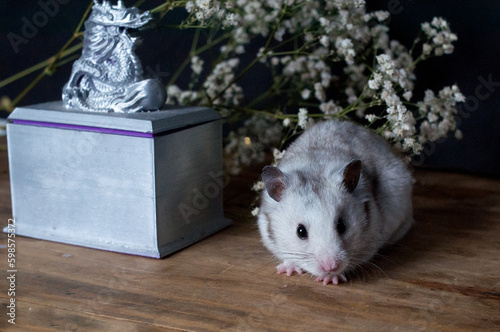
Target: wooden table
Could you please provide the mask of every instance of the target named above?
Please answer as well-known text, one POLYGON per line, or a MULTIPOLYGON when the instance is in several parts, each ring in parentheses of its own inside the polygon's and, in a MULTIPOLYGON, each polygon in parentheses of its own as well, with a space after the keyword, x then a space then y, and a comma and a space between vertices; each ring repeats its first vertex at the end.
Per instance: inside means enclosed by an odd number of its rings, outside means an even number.
MULTIPOLYGON (((414 200, 416 225, 404 240, 383 254, 375 263, 379 268, 367 268, 354 279, 337 286, 318 283, 308 274, 289 277, 275 274, 276 262, 261 244, 255 220, 248 209, 254 195, 249 188, 259 173, 259 168, 254 168, 237 177, 232 177, 226 192, 225 207, 226 216, 234 220, 234 225, 165 259, 157 260, 19 237, 16 243, 16 327, 18 331, 47 330, 94 331, 145 331, 165 329, 180 331, 254 331, 258 330, 287 331, 365 330, 380 331, 440 330, 445 331, 500 331, 500 181, 473 176, 417 170, 414 200)), ((5 311, 9 300, 7 273, 7 236, 2 233, 0 255, 1 268, 0 297, 1 301, 0 330, 12 328, 5 311)), ((3 226, 11 216, 7 155, 4 149, 0 154, 0 220, 3 226)))

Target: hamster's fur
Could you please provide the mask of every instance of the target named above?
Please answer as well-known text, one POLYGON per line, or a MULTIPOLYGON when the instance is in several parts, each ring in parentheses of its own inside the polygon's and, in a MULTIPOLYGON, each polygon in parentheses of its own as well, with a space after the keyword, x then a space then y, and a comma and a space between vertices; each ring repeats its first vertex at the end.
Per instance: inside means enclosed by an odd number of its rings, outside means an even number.
POLYGON ((277 268, 279 273, 291 274, 306 271, 316 276, 318 281, 337 283, 339 279, 346 281, 345 273, 369 261, 380 248, 403 237, 413 224, 412 209, 412 190, 413 178, 401 159, 395 156, 389 144, 368 129, 348 121, 324 121, 307 130, 288 148, 278 167, 266 166, 262 173, 265 189, 262 194, 258 218, 259 229, 265 246, 282 262, 277 268))

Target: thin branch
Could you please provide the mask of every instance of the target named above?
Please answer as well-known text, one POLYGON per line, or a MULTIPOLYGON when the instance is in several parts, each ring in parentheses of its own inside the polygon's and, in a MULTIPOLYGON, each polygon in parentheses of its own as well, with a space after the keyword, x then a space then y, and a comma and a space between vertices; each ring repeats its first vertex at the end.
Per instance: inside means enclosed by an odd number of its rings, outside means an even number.
MULTIPOLYGON (((67 54, 71 54, 73 52, 66 52, 68 48, 74 40, 80 38, 82 34, 80 30, 93 5, 92 1, 87 8, 86 12, 85 12, 71 37, 55 55, 47 60, 47 64, 42 72, 14 99, 10 105, 12 109, 25 97, 27 93, 33 89, 40 81, 44 76, 52 73, 57 66, 57 64, 61 58, 67 54)), ((36 70, 30 69, 30 68, 20 73, 24 75, 14 75, 15 80, 13 77, 8 79, 0 82, 4 84, 0 86, 6 85, 5 81, 11 82, 36 70)), ((73 50, 80 49, 82 44, 81 43, 72 48, 73 50)), ((34 66, 40 69, 39 64, 34 66)))

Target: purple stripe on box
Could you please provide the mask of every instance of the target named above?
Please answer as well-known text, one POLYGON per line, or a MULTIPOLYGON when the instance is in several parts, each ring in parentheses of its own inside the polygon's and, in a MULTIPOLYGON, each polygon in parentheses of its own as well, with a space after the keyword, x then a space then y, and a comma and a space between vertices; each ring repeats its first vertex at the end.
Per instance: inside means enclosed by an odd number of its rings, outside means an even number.
POLYGON ((36 121, 24 120, 17 120, 15 119, 11 122, 14 124, 29 125, 33 126, 55 128, 73 130, 93 132, 118 135, 139 137, 148 138, 152 138, 155 136, 151 133, 146 133, 115 129, 94 127, 77 125, 69 124, 56 123, 36 121))

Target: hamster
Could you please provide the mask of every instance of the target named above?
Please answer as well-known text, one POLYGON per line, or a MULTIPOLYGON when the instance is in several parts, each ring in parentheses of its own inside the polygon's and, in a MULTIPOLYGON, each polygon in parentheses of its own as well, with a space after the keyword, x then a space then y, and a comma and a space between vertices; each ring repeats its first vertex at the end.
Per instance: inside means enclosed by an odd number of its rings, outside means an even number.
POLYGON ((369 261, 382 246, 395 242, 403 237, 413 224, 412 195, 413 177, 402 160, 394 154, 389 144, 382 138, 368 129, 348 121, 331 120, 319 123, 304 132, 287 150, 277 167, 267 166, 261 171, 264 184, 258 218, 258 224, 263 243, 282 263, 277 266, 277 272, 288 274, 310 272, 320 282, 338 284, 339 280, 346 281, 346 273, 369 261))

